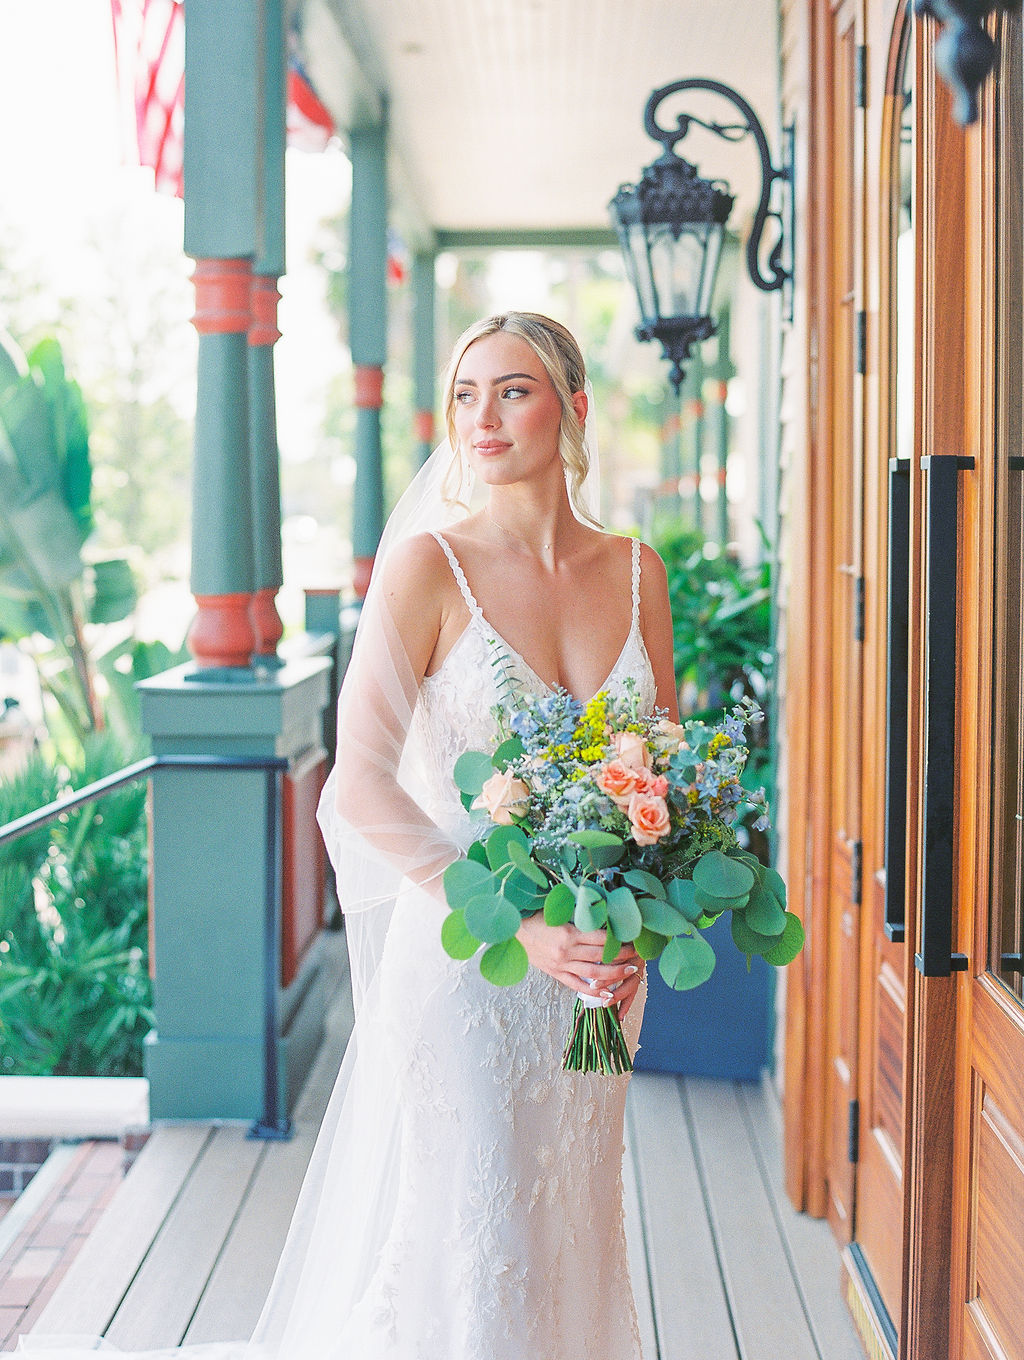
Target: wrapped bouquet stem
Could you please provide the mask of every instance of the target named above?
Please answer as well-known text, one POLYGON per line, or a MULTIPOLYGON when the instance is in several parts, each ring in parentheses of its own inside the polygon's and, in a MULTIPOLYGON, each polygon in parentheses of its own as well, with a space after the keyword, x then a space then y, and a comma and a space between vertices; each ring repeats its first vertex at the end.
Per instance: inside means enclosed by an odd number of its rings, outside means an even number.
MULTIPOLYGON (((493 752, 466 751, 456 763, 453 777, 467 807, 484 814, 480 838, 443 875, 450 911, 442 927, 442 943, 452 958, 469 959, 481 950, 479 970, 494 985, 514 985, 526 975, 529 959, 517 935, 523 917, 541 912, 548 926, 572 923, 582 932, 604 931, 603 963, 612 963, 625 943, 657 965, 667 985, 681 991, 701 985, 715 970, 715 953, 702 931, 729 911, 734 945, 749 958, 757 953, 777 967, 789 963, 803 947, 804 933, 799 919, 787 910, 784 880, 739 844, 734 824, 745 803, 757 811, 756 828, 768 825, 764 790, 747 791, 740 782, 748 752, 747 727, 762 717, 753 701, 741 702, 719 725, 673 723, 662 717, 641 715, 633 689, 620 698, 602 692, 584 706, 563 690, 520 699, 514 709, 496 714, 503 739, 493 752)), ((632 1068, 615 1005, 580 995, 562 1063, 565 1069, 619 1074, 632 1068)))

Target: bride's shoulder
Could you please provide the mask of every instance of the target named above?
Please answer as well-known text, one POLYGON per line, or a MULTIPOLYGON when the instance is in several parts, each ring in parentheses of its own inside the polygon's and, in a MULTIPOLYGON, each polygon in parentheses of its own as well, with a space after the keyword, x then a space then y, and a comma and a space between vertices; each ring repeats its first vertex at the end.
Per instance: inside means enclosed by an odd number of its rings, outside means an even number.
POLYGON ((431 532, 424 532, 410 537, 391 551, 384 567, 382 585, 389 599, 402 598, 414 602, 437 598, 453 578, 442 546, 431 532))

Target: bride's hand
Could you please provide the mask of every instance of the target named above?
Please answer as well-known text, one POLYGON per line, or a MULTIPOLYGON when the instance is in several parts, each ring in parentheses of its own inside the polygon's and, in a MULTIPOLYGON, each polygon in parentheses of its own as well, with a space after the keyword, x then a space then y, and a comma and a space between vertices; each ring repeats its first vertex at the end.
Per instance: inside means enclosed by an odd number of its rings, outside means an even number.
POLYGON ((524 919, 517 934, 527 953, 530 963, 572 990, 591 996, 598 995, 608 1004, 618 1004, 620 1019, 624 1018, 634 1000, 642 978, 643 962, 631 944, 624 944, 612 965, 601 963, 606 934, 604 929, 584 934, 570 924, 554 927, 546 925, 541 912, 524 919))

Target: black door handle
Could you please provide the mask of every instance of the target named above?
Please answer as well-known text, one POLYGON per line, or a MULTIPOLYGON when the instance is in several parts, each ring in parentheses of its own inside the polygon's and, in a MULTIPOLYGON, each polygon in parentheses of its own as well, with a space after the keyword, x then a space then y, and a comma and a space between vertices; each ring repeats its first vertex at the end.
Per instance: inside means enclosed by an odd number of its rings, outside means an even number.
POLYGON ((885 878, 884 931, 889 940, 900 943, 905 940, 905 903, 909 617, 910 519, 910 460, 895 458, 889 460, 888 596, 885 796, 885 878))

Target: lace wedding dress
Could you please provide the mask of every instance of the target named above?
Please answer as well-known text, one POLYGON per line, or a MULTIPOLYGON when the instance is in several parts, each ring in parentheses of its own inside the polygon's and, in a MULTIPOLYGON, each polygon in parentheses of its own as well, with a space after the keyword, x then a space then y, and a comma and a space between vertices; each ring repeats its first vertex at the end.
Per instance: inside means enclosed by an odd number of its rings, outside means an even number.
MULTIPOLYGON (((626 1077, 566 1073, 559 1067, 573 1012, 574 993, 535 968, 519 986, 498 989, 481 978, 476 964, 453 961, 440 947, 443 906, 414 890, 397 903, 381 967, 382 1007, 402 1094, 401 1169, 392 1231, 352 1324, 354 1355, 436 1360, 639 1360, 640 1349, 624 1241, 621 1173, 626 1077), (418 1016, 415 1030, 406 1024, 410 1010, 418 1016)), ((543 694, 550 688, 484 619, 448 542, 437 534, 472 617, 438 672, 423 681, 409 737, 423 746, 436 795, 425 811, 464 848, 478 833, 458 798, 450 773, 466 748, 485 749, 494 743, 495 651, 523 690, 543 694)), ((617 693, 632 676, 646 712, 654 707, 654 681, 639 625, 640 544, 633 540, 631 630, 603 688, 617 693)), ((624 1025, 634 1051, 643 1010, 639 996, 624 1025)))
MULTIPOLYGON (((435 897, 406 881, 396 895, 376 869, 386 907, 349 918, 348 933, 356 983, 357 1023, 307 1171, 270 1295, 252 1339, 148 1353, 146 1360, 559 1360, 642 1360, 625 1247, 621 1179, 624 1105, 628 1078, 563 1072, 560 1063, 573 1012, 574 993, 534 968, 520 985, 502 990, 483 980, 475 960, 455 962, 441 949, 440 928, 446 910, 435 897), (375 933, 372 983, 360 989, 360 940, 375 933)), ((471 614, 465 630, 438 671, 409 696, 408 735, 394 746, 418 762, 419 818, 449 846, 467 847, 479 829, 463 808, 451 779, 455 760, 466 748, 485 749, 495 738, 492 709, 498 700, 495 653, 523 691, 544 694, 550 687, 488 624, 447 541, 437 534, 471 614)), ((631 677, 647 712, 655 706, 655 683, 639 626, 640 544, 632 542, 632 619, 628 637, 602 689, 618 693, 631 677)), ((356 871, 334 818, 334 774, 321 801, 324 830, 340 880, 356 871)), ((86 1360, 97 1339, 31 1336, 22 1342, 56 1360, 86 1360)), ((642 1014, 642 990, 624 1023, 628 1045, 635 1052, 642 1014)))

